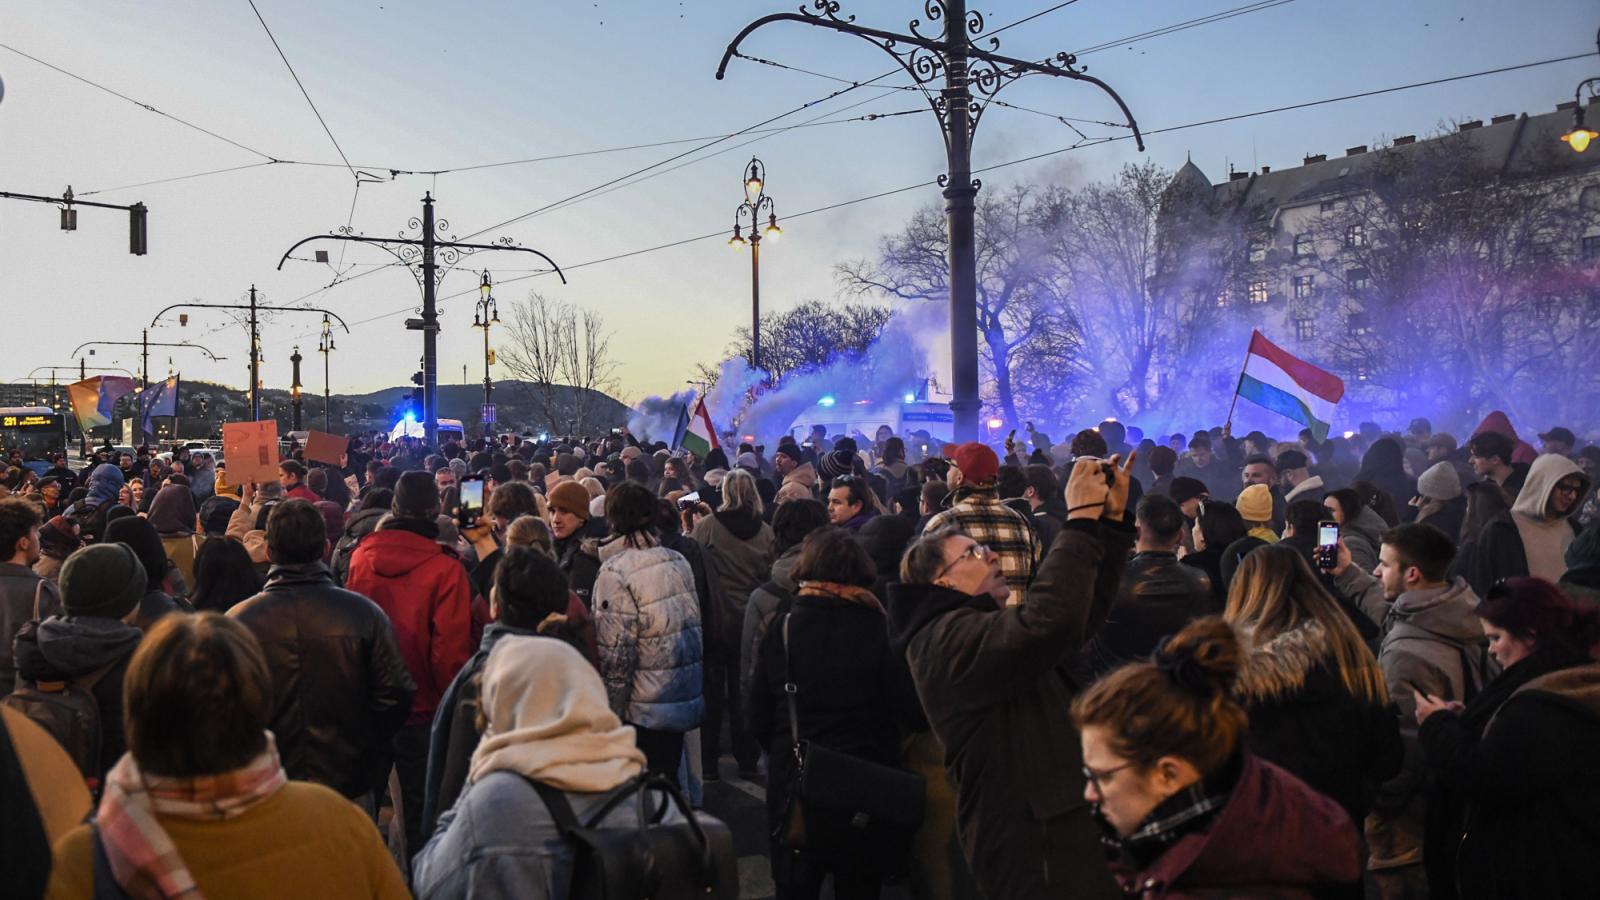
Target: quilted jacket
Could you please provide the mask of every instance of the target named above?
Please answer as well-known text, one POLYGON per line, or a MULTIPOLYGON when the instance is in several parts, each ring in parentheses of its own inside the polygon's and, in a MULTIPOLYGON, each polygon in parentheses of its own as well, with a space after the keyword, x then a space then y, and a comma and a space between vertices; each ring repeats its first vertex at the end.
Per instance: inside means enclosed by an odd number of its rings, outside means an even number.
POLYGON ((600 668, 613 711, 628 724, 665 731, 686 732, 700 726, 704 711, 702 676, 703 637, 693 573, 683 555, 658 545, 654 537, 634 536, 613 538, 599 548, 601 563, 592 596, 592 612, 601 658, 600 668))

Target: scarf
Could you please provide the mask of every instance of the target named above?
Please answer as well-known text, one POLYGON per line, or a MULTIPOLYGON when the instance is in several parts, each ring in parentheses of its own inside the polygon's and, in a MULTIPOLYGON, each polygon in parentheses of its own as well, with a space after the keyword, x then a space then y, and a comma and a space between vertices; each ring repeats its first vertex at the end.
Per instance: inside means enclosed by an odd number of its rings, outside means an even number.
POLYGON ((606 792, 639 775, 646 759, 637 747, 633 728, 623 725, 610 706, 605 686, 595 668, 575 648, 558 639, 508 634, 497 640, 482 669, 481 707, 489 723, 471 759, 467 782, 474 784, 496 771, 509 771, 565 791, 606 792))
POLYGON ((822 581, 804 581, 799 584, 799 596, 837 599, 867 607, 881 614, 885 614, 882 603, 870 589, 853 585, 822 581))
POLYGON ((269 730, 264 751, 242 768, 219 774, 190 777, 170 777, 141 772, 131 753, 125 753, 107 775, 105 791, 97 812, 98 827, 115 880, 122 889, 135 898, 157 900, 182 897, 204 900, 174 843, 158 821, 158 815, 200 821, 221 821, 241 816, 272 796, 288 781, 269 730))
POLYGON ((1147 868, 1169 848, 1185 835, 1202 831, 1211 825, 1229 800, 1243 769, 1243 755, 1237 755, 1218 772, 1193 784, 1162 801, 1142 820, 1136 830, 1124 838, 1118 838, 1108 825, 1104 843, 1127 854, 1142 869, 1147 868))

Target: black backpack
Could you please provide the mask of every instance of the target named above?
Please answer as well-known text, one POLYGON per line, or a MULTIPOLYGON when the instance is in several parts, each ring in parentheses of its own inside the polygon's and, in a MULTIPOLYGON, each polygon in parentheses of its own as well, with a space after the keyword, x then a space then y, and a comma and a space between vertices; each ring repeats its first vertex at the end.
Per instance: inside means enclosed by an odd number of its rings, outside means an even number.
POLYGON ((530 779, 563 836, 575 851, 568 896, 572 900, 634 900, 645 896, 654 900, 735 900, 740 888, 731 832, 726 825, 714 817, 693 810, 678 788, 661 776, 644 774, 618 787, 584 823, 578 820, 564 791, 530 779), (621 826, 600 825, 611 812, 627 801, 637 805, 637 823, 621 826), (669 807, 675 803, 683 815, 683 821, 663 822, 669 807), (659 807, 650 800, 652 793, 661 796, 659 807))
POLYGON ((93 693, 94 686, 117 664, 113 662, 77 678, 66 681, 45 682, 19 681, 13 693, 0 700, 5 705, 25 715, 51 735, 74 761, 93 793, 97 794, 102 738, 101 716, 98 702, 93 693))

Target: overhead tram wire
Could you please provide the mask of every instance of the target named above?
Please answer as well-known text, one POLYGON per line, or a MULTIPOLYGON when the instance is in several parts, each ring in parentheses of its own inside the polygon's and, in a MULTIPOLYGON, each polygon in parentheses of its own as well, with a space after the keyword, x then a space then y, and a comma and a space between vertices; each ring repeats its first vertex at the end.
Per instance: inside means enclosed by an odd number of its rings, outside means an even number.
POLYGON ((1258 2, 1170 25, 1074 51, 1074 55, 1080 57, 1097 52, 1179 32, 1249 14, 1263 11, 1294 2, 1294 0, 1261 0, 1258 2))
POLYGON ((323 116, 310 96, 303 83, 281 47, 271 29, 267 24, 259 11, 254 0, 247 1, 294 81, 349 171, 352 177, 359 181, 359 177, 332 132, 323 116))
MULTIPOLYGON (((1589 58, 1596 54, 1587 52, 1567 56, 1467 73, 1237 114, 1217 117, 1143 131, 1146 136, 1162 134, 1370 97, 1469 79, 1589 58)), ((565 266, 562 271, 571 271, 725 236, 726 230, 721 229, 709 233, 565 266)), ((1130 139, 1132 135, 1112 135, 1074 145, 974 169, 974 174, 986 173, 1058 155, 1072 151, 1130 139)), ((791 220, 936 185, 935 179, 785 215, 785 220, 791 220)), ((361 320, 352 324, 365 324, 402 314, 413 308, 409 306, 361 320)), ((496 284, 503 285, 551 274, 549 269, 501 280, 496 284)), ((444 296, 441 302, 475 293, 474 289, 444 296)))

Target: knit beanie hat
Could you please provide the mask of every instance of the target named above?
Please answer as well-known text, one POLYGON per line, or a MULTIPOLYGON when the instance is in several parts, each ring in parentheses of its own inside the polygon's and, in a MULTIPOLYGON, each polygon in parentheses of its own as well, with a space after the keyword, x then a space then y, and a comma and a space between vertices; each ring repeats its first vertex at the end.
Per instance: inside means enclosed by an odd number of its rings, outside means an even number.
POLYGON ((1463 492, 1458 471, 1450 462, 1444 461, 1436 464, 1425 471, 1418 480, 1418 493, 1422 496, 1433 500, 1446 501, 1461 496, 1463 492))
POLYGON ((67 558, 59 574, 59 587, 66 615, 121 619, 138 606, 146 590, 147 582, 145 567, 129 547, 121 543, 108 542, 80 548, 67 558))
POLYGON ((204 533, 208 535, 225 535, 231 514, 241 505, 237 500, 223 495, 213 495, 205 500, 198 510, 204 533))
POLYGON ((821 457, 817 465, 818 474, 823 479, 829 481, 840 476, 851 474, 853 470, 854 453, 848 450, 836 450, 821 457))
POLYGON ((590 516, 590 497, 588 491, 579 482, 567 481, 556 485, 548 494, 548 506, 575 515, 586 521, 590 516))
POLYGON ((1238 495, 1236 506, 1242 518, 1252 522, 1263 522, 1270 521, 1272 517, 1272 496, 1270 488, 1263 484, 1255 484, 1247 487, 1238 495))
POLYGON ((801 464, 804 460, 803 453, 799 446, 791 443, 784 443, 779 445, 774 454, 787 456, 797 464, 801 464))
POLYGON ((395 486, 391 510, 395 517, 405 519, 419 519, 431 521, 439 514, 441 502, 434 478, 424 471, 409 471, 402 474, 395 486))
POLYGON ((168 559, 162 539, 154 527, 147 519, 137 516, 130 516, 117 519, 107 525, 102 542, 126 544, 132 550, 144 566, 148 581, 154 583, 164 578, 168 563, 168 559))

